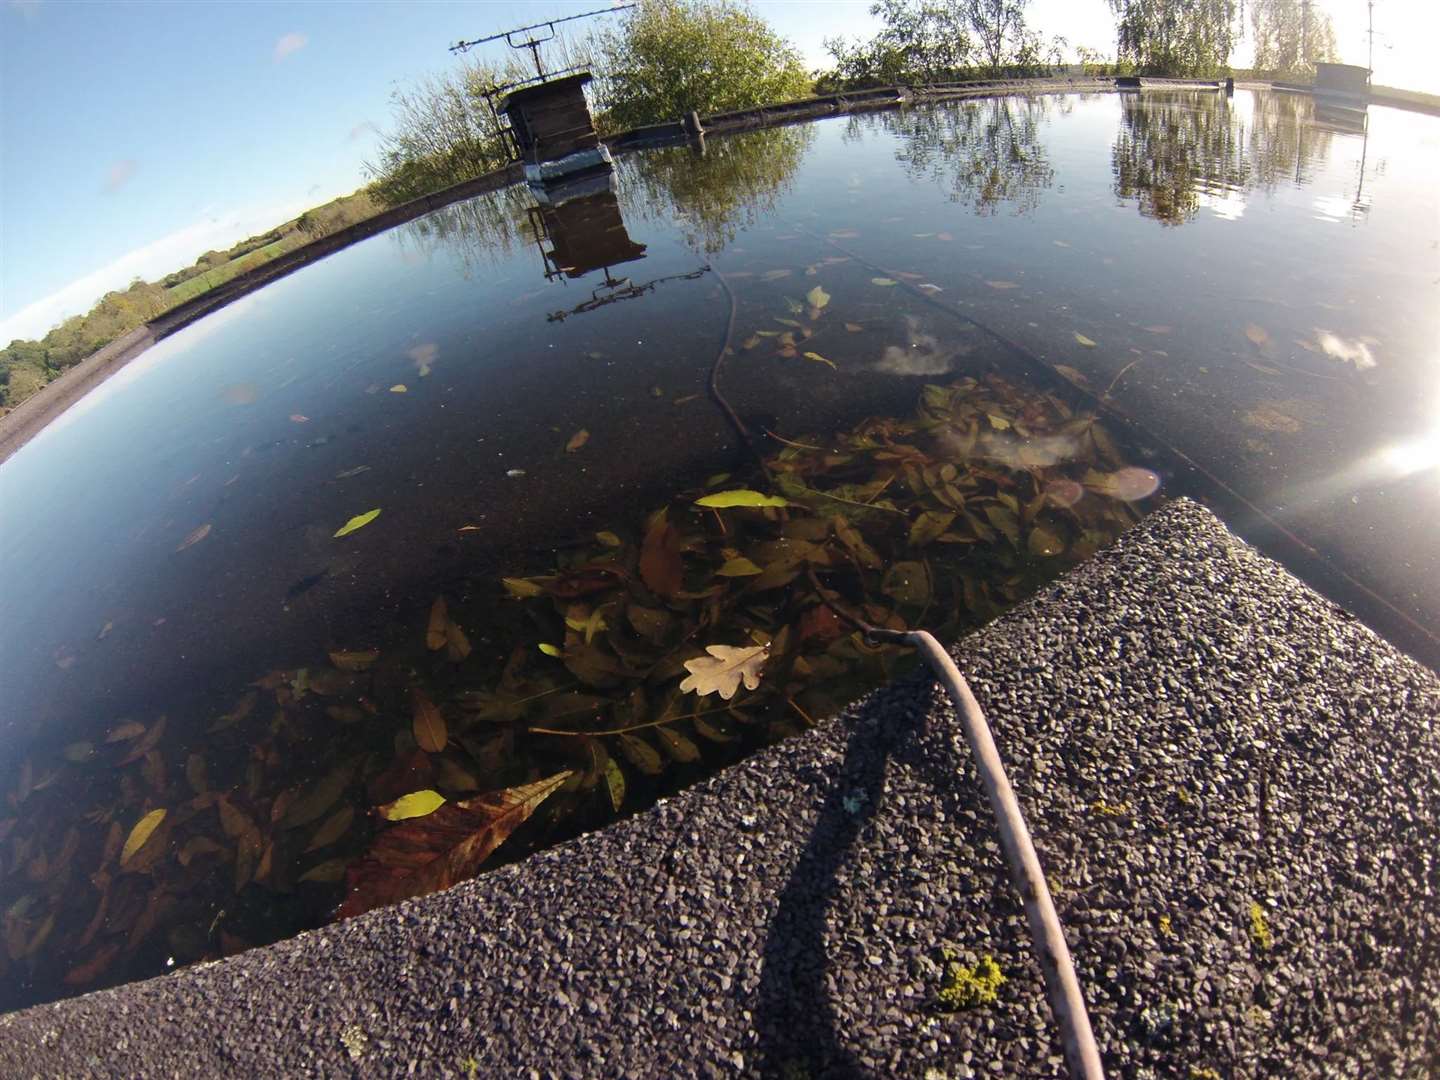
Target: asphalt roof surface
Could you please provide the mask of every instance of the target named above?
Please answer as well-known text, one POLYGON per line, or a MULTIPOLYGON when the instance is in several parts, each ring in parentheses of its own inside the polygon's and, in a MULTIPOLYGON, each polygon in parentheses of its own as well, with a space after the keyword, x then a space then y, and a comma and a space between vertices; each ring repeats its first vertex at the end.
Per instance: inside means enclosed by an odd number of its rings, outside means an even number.
MULTIPOLYGON (((628 820, 453 889, 208 965, 0 1018, 0 1075, 27 1076, 786 1076, 1061 1076, 1065 1069, 1024 924, 961 733, 940 691, 918 677, 877 692, 841 716, 628 820), (993 957, 1006 977, 993 1003, 950 1013, 936 1003, 950 966, 993 957)), ((1110 1076, 1429 1076, 1440 1062, 1440 735, 1440 680, 1228 533, 1205 509, 1181 500, 1154 514, 1105 553, 953 650, 990 720, 1053 887, 1110 1076)))

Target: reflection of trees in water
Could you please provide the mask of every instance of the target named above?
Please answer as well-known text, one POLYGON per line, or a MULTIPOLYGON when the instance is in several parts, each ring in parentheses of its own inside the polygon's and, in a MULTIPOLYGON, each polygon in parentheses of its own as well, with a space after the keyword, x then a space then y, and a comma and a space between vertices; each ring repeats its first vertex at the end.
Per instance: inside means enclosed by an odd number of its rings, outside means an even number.
POLYGON ((1328 157, 1333 133, 1314 126, 1313 101, 1308 95, 1256 94, 1254 109, 1247 117, 1225 98, 1215 93, 1165 94, 1144 93, 1121 95, 1122 121, 1112 148, 1113 189, 1118 199, 1135 201, 1141 214, 1169 225, 1179 225, 1193 218, 1204 196, 1244 193, 1257 189, 1269 191, 1282 181, 1304 184, 1310 178, 1308 170, 1328 157))
POLYGON ((621 182, 617 185, 626 216, 669 223, 677 218, 688 244, 697 251, 716 253, 732 241, 736 233, 773 209, 778 200, 789 190, 797 169, 814 140, 814 128, 807 125, 756 130, 709 140, 703 156, 688 147, 669 147, 623 156, 617 162, 621 182))
POLYGON ((1052 109, 1068 112, 1073 103, 1064 99, 1005 96, 943 106, 852 117, 849 135, 878 128, 901 140, 895 156, 913 178, 928 179, 952 190, 951 199, 972 205, 978 214, 995 214, 1005 204, 1018 214, 1033 210, 1040 202, 1041 192, 1052 185, 1055 173, 1039 130, 1052 109))
POLYGON ((513 186, 447 205, 397 227, 395 231, 402 248, 413 250, 427 257, 441 252, 455 259, 468 275, 483 267, 494 267, 509 257, 516 243, 529 244, 532 238, 525 223, 527 208, 535 204, 525 185, 513 186))

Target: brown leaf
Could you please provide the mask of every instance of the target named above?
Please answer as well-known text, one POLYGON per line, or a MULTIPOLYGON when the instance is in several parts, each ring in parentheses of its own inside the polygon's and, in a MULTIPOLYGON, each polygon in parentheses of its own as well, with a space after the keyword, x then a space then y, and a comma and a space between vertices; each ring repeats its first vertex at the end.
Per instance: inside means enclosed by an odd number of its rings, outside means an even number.
POLYGON ((176 552, 182 551, 189 547, 202 541, 209 535, 212 529, 212 524, 207 523, 200 526, 187 535, 176 548, 176 552))
POLYGON ((101 947, 89 960, 74 967, 64 976, 63 981, 67 986, 76 987, 88 985, 105 972, 120 951, 121 945, 117 940, 101 947))
POLYGON ((334 651, 329 653, 329 657, 334 665, 341 670, 351 672, 361 672, 366 670, 380 657, 380 649, 357 651, 334 651))
POLYGON ((665 512, 661 510, 652 520, 643 540, 640 559, 640 573, 645 585, 658 595, 668 598, 679 592, 683 585, 683 566, 681 558, 678 533, 668 521, 665 512))
POLYGON ((630 762, 647 775, 659 775, 664 769, 663 760, 653 746, 638 736, 623 733, 618 736, 621 751, 630 762))
POLYGON ((354 807, 347 804, 328 818, 318 829, 305 849, 306 853, 328 846, 338 840, 349 830, 354 818, 354 807))
POLYGON ((348 895, 336 915, 345 919, 380 906, 443 889, 474 876, 486 858, 532 815, 536 808, 572 775, 568 770, 542 780, 444 806, 434 812, 383 832, 363 859, 350 867, 348 895))
POLYGON ((147 726, 138 722, 127 722, 110 731, 104 741, 110 743, 128 740, 144 734, 147 726))
POLYGON ((443 751, 448 741, 448 736, 446 724, 438 708, 418 686, 412 689, 412 729, 417 744, 422 750, 432 753, 438 753, 443 751))
POLYGON ((574 453, 584 446, 588 441, 590 437, 588 430, 582 428, 574 433, 567 442, 565 447, 566 453, 574 453))
POLYGON ((437 651, 446 646, 446 628, 449 621, 446 603, 443 596, 436 598, 432 606, 429 617, 426 635, 426 643, 428 650, 437 651))
POLYGON ((682 763, 691 763, 700 760, 700 750, 691 739, 663 725, 653 729, 662 746, 673 760, 682 763))
POLYGON ((451 620, 447 620, 446 629, 446 650, 448 659, 454 662, 461 662, 469 656, 472 650, 468 638, 459 624, 451 620))
POLYGON ((117 766, 122 766, 142 758, 154 748, 163 734, 166 724, 166 717, 162 716, 150 728, 143 737, 135 743, 128 753, 117 762, 117 766))
POLYGON ((422 750, 416 749, 391 764, 389 768, 370 779, 367 784, 366 793, 372 803, 378 804, 390 801, 408 792, 430 786, 434 773, 434 767, 429 756, 422 750))

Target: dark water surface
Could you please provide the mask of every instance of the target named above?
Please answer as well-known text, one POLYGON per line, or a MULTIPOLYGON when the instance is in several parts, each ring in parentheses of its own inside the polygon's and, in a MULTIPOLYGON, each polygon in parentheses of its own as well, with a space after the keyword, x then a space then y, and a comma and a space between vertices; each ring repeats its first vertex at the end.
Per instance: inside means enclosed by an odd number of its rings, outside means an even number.
POLYGON ((516 850, 598 824, 825 713, 904 666, 902 657, 864 649, 836 623, 800 570, 810 561, 869 616, 963 632, 1087 555, 1142 511, 1153 488, 1205 496, 1237 528, 1433 666, 1440 599, 1440 319, 1439 120, 1380 108, 1360 117, 1321 110, 1299 95, 1144 94, 990 100, 841 119, 624 157, 608 192, 542 211, 524 189, 463 202, 322 260, 177 333, 109 380, 0 467, 0 673, 0 1008, 61 996, 258 944, 325 921, 347 892, 342 876, 386 829, 371 807, 412 789, 435 788, 452 800, 574 769, 516 850), (726 703, 679 693, 682 663, 706 645, 769 642, 773 653, 760 688, 726 703), (731 291, 737 304, 724 392, 761 439, 774 479, 761 475, 704 389, 729 321, 731 291), (783 492, 792 509, 700 511, 697 495, 738 486, 783 492), (416 756, 415 690, 439 705, 447 748, 416 756), (426 628, 439 596, 465 647, 427 648, 426 628), (123 859, 120 845, 155 810, 166 811, 150 842, 123 859), (651 550, 669 551, 685 578, 659 591, 651 550), (382 512, 348 537, 333 536, 355 514, 382 512), (673 538, 646 519, 668 504, 673 538), (532 578, 516 600, 499 578, 532 578))

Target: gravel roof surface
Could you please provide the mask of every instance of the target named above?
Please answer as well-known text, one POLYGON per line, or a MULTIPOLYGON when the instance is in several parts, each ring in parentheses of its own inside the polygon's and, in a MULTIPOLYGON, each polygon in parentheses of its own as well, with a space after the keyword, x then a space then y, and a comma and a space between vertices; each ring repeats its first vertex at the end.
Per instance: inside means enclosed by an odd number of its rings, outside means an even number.
MULTIPOLYGON (((0 1075, 25 1076, 787 1076, 1060 1076, 1065 1068, 1019 907, 959 727, 929 681, 914 679, 877 693, 844 715, 629 820, 451 890, 201 968, 0 1018, 0 1075), (953 1013, 936 1007, 948 946, 965 963, 993 955, 1007 978, 993 1004, 953 1013)), ((1427 1076, 1440 1063, 1440 736, 1440 681, 1232 536, 1198 505, 1178 501, 1150 517, 1106 553, 954 650, 992 724, 1051 881, 1111 1076, 1427 1076)))

